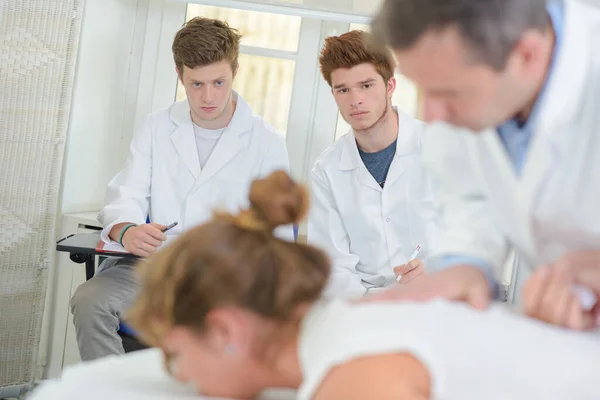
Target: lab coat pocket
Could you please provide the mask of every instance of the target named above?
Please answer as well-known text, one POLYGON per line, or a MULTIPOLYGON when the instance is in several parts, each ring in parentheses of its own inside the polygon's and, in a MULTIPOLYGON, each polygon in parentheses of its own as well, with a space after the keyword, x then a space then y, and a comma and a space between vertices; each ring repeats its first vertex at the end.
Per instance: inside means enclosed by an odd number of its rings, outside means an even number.
POLYGON ((382 237, 383 233, 383 227, 379 224, 381 218, 375 218, 364 212, 349 212, 343 215, 344 222, 350 242, 350 253, 357 255, 363 264, 367 260, 371 263, 380 257, 380 245, 385 242, 385 238, 382 237))
POLYGON ((356 241, 357 239, 361 239, 368 238, 372 232, 372 230, 369 226, 369 220, 363 213, 354 211, 356 212, 348 212, 343 214, 343 222, 351 241, 356 241))

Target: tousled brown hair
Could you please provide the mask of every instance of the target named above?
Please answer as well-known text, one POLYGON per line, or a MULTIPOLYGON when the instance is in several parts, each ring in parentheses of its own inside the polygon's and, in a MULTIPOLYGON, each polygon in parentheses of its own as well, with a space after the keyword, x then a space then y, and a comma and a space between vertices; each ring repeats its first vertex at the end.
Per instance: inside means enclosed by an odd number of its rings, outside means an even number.
POLYGON ((183 71, 183 67, 194 68, 209 65, 218 62, 225 61, 229 62, 233 71, 237 71, 241 36, 238 30, 232 28, 225 22, 220 20, 200 17, 195 17, 186 22, 182 28, 176 33, 172 46, 172 50, 175 64, 181 77, 183 71))
POLYGON ((293 323, 299 306, 317 301, 329 277, 330 263, 324 252, 312 246, 283 240, 274 236, 273 231, 277 226, 298 223, 306 214, 308 207, 308 195, 305 188, 297 184, 284 172, 278 171, 264 179, 254 181, 249 192, 250 207, 236 215, 217 213, 212 220, 185 233, 168 246, 140 264, 142 286, 135 305, 129 313, 128 321, 145 342, 153 346, 160 346, 172 326, 184 326, 198 332, 203 330, 206 316, 217 307, 238 306, 278 322, 293 323))
POLYGON ((392 55, 389 49, 381 46, 375 46, 371 45, 372 41, 369 34, 360 30, 353 30, 338 36, 331 36, 326 38, 324 47, 321 51, 319 60, 322 75, 329 85, 332 86, 331 77, 333 71, 340 68, 351 68, 364 63, 369 63, 373 65, 377 71, 382 77, 386 83, 393 77, 394 73, 395 63, 392 55))

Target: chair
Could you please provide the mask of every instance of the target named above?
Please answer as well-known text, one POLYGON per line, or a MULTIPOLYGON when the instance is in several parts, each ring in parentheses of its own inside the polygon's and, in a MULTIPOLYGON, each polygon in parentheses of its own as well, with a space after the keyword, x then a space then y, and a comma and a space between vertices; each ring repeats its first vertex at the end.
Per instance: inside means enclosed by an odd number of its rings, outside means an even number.
POLYGON ((149 347, 142 343, 136 338, 135 333, 128 325, 121 321, 118 333, 121 338, 123 347, 126 353, 141 350, 148 348, 149 347))

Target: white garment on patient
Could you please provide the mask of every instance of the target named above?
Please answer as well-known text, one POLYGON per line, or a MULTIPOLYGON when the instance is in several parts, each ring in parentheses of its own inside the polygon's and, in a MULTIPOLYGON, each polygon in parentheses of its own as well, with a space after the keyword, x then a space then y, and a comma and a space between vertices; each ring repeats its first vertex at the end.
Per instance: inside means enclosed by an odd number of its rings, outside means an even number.
POLYGON ((212 152, 225 128, 214 130, 206 129, 199 126, 193 123, 194 133, 199 160, 201 168, 204 168, 205 165, 212 152))
POLYGON ((568 400, 600 400, 600 341, 596 335, 565 330, 523 317, 503 305, 493 305, 485 312, 475 310, 464 304, 436 300, 428 303, 375 303, 349 304, 338 301, 315 306, 304 320, 299 343, 299 356, 305 381, 299 391, 298 400, 311 399, 330 370, 334 367, 357 358, 385 353, 409 353, 421 361, 428 370, 432 381, 432 400, 568 400))
MULTIPOLYGON (((486 312, 479 312, 465 305, 438 301, 426 303, 367 303, 360 305, 347 305, 339 301, 323 305, 315 306, 304 320, 299 345, 299 356, 305 381, 300 389, 298 400, 310 399, 332 367, 359 357, 385 353, 410 353, 422 361, 429 371, 433 385, 431 400, 600 400, 600 341, 596 335, 564 330, 522 317, 499 305, 494 305, 486 312)), ((46 381, 27 400, 178 400, 207 399, 197 395, 189 388, 178 383, 164 371, 161 351, 156 348, 118 356, 109 357, 68 367, 60 380, 46 381)), ((272 392, 266 394, 265 400, 288 400, 296 398, 289 392, 272 392)))
MULTIPOLYGON (((60 380, 50 380, 45 382, 29 396, 27 400, 176 400, 208 400, 208 397, 199 396, 193 389, 176 381, 164 371, 162 352, 157 349, 150 349, 119 356, 112 356, 68 367, 64 372, 60 380)), ((268 391, 260 400, 292 400, 296 397, 291 393, 286 391, 268 391)))

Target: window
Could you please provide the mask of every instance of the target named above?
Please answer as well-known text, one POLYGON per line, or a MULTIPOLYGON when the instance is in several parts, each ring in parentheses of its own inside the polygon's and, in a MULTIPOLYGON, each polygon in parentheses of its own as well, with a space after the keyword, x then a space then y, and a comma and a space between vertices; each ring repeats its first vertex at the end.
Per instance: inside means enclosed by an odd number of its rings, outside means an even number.
MULTIPOLYGON (((242 33, 242 38, 239 63, 240 67, 234 82, 234 88, 248 103, 254 112, 262 117, 281 133, 286 134, 292 92, 301 25, 301 18, 292 16, 192 4, 187 4, 186 21, 196 16, 202 16, 226 21, 242 33)), ((185 99, 185 91, 182 85, 178 82, 176 101, 185 99)))
POLYGON ((368 32, 370 32, 370 26, 365 24, 362 24, 352 23, 351 22, 349 31, 354 30, 362 30, 368 32))
POLYGON ((243 34, 242 45, 267 48, 293 52, 297 51, 300 31, 301 19, 300 17, 253 11, 240 10, 229 8, 199 5, 195 4, 188 4, 186 16, 186 21, 194 17, 199 16, 218 19, 228 22, 230 26, 236 28, 243 34))

